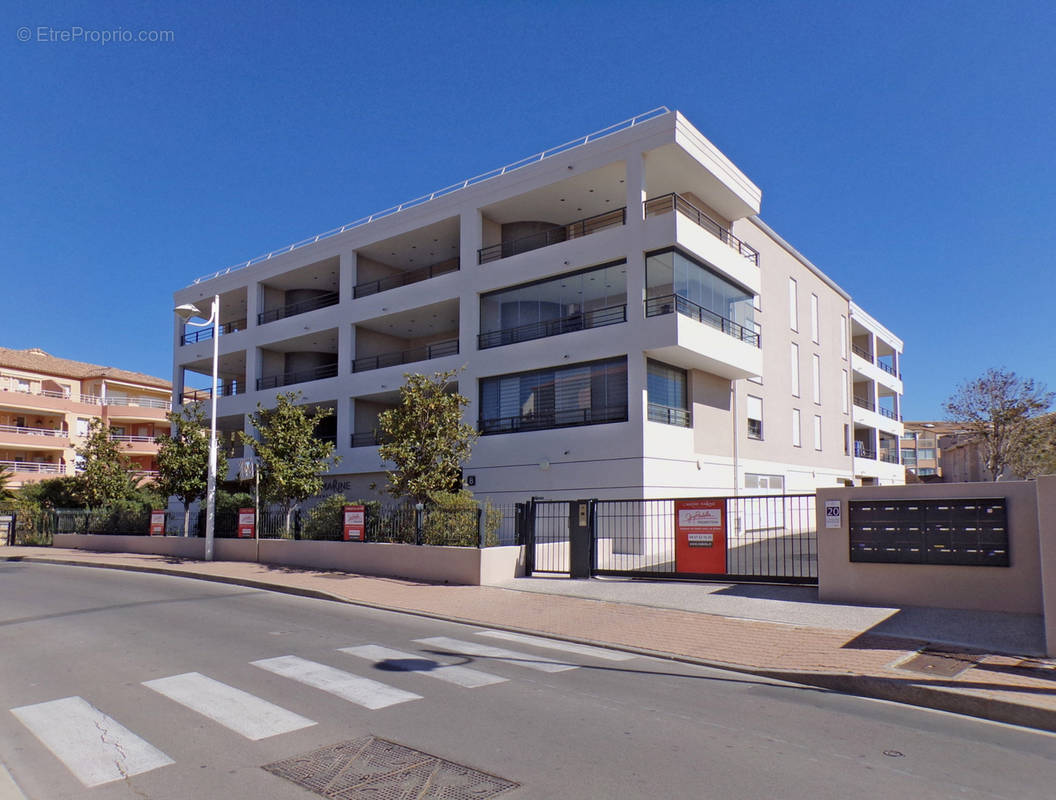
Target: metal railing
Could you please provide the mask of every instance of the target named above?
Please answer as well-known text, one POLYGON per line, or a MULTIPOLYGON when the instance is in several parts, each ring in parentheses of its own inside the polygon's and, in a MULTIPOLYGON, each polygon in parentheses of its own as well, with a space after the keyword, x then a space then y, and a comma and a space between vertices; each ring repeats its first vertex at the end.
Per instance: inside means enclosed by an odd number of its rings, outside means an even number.
POLYGON ((256 322, 260 325, 330 306, 336 305, 340 301, 339 292, 329 292, 315 297, 258 313, 256 322))
POLYGON ((897 452, 891 450, 882 449, 879 454, 879 458, 882 462, 899 465, 899 460, 897 452))
POLYGON ((47 397, 57 399, 72 399, 70 393, 62 391, 51 390, 29 387, 22 387, 16 381, 9 378, 0 379, 0 391, 6 391, 14 393, 47 397))
POLYGON ((745 327, 678 295, 667 295, 646 299, 646 317, 659 316, 676 312, 721 331, 733 337, 756 347, 761 347, 761 334, 745 327))
POLYGON ((644 200, 644 212, 646 217, 658 215, 676 210, 726 244, 758 267, 759 255, 757 251, 734 235, 730 231, 679 194, 672 193, 644 200))
POLYGON ((478 337, 478 349, 483 349, 543 338, 581 330, 621 323, 626 321, 626 305, 622 304, 539 322, 482 333, 478 337))
POLYGON ((492 418, 481 418, 477 424, 482 435, 509 433, 627 421, 627 406, 613 406, 594 409, 590 408, 542 411, 508 417, 492 418))
POLYGON ((565 225, 516 239, 504 241, 478 250, 478 263, 483 264, 522 253, 596 233, 609 228, 625 225, 626 207, 581 219, 565 225))
POLYGON ((69 438, 68 430, 40 428, 20 426, 0 425, 0 433, 11 433, 24 435, 49 437, 58 438, 69 438))
MULTIPOLYGON (((228 382, 221 382, 220 387, 219 396, 223 397, 236 395, 245 393, 247 387, 245 381, 233 380, 228 382)), ((205 388, 192 390, 186 392, 186 401, 195 402, 210 400, 212 395, 212 389, 205 388)))
POLYGON ((651 402, 648 402, 647 415, 649 421, 658 422, 683 427, 691 427, 691 413, 686 409, 671 407, 651 402))
POLYGON ((875 363, 880 369, 895 377, 901 377, 894 367, 882 361, 878 358, 875 363))
POLYGON ((357 358, 352 361, 352 372, 359 372, 427 360, 459 353, 459 343, 457 339, 451 339, 419 347, 397 352, 357 358))
POLYGON ((354 432, 351 436, 351 445, 353 448, 371 446, 377 446, 384 442, 384 436, 377 431, 366 431, 364 432, 354 432))
MULTIPOLYGON (((211 339, 213 336, 213 327, 209 326, 195 331, 191 333, 184 333, 180 340, 183 345, 211 339)), ((247 329, 247 319, 242 319, 220 324, 220 335, 225 335, 247 329)))
POLYGON ((856 345, 852 344, 852 352, 862 358, 871 363, 874 363, 873 355, 868 351, 856 345))
POLYGON ((876 411, 883 416, 893 420, 899 421, 902 418, 892 410, 890 410, 881 406, 877 406, 876 411))
POLYGON ((854 441, 854 456, 857 457, 875 460, 877 457, 877 452, 860 441, 854 441))
POLYGON ((19 461, 0 461, 0 466, 6 466, 11 468, 15 472, 41 473, 50 474, 66 474, 66 465, 62 464, 19 461))
POLYGON ((353 297, 358 298, 401 287, 460 270, 460 259, 456 257, 432 265, 396 275, 357 284, 353 288, 353 297))
POLYGON ((876 404, 867 399, 857 396, 853 396, 853 404, 858 407, 875 412, 876 410, 876 404))
POLYGON ((166 411, 171 411, 171 401, 151 398, 133 397, 108 397, 104 399, 100 398, 100 404, 110 407, 139 407, 159 409, 166 411))
POLYGON ((152 436, 129 435, 123 434, 111 434, 109 438, 111 441, 127 443, 153 443, 157 440, 152 436))
POLYGON ((670 112, 666 106, 661 106, 604 128, 508 164, 378 212, 318 235, 301 240, 283 248, 195 279, 193 285, 209 280, 315 243, 378 220, 494 178, 498 177, 591 142, 633 127, 670 112))
POLYGON ((256 390, 265 390, 310 381, 335 377, 338 373, 338 365, 334 363, 310 369, 292 372, 279 375, 267 376, 257 379, 256 384, 256 390))

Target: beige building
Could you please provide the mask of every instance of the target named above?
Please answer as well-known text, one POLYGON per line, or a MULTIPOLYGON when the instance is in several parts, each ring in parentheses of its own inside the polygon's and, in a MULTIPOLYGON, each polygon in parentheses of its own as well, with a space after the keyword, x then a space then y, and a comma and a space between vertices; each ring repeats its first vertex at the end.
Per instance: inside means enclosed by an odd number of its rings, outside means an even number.
MULTIPOLYGON (((940 421, 904 422, 904 432, 901 442, 902 462, 906 469, 926 481, 944 480, 948 482, 952 479, 944 474, 944 458, 942 448, 943 440, 960 431, 960 426, 956 423, 940 421)), ((957 480, 979 480, 968 478, 961 478, 957 480)))
POLYGON ((148 479, 156 474, 157 435, 168 434, 170 427, 165 415, 171 408, 171 382, 148 375, 55 357, 39 349, 17 350, 0 347, 0 463, 12 469, 14 487, 38 480, 75 473, 77 461, 75 450, 82 442, 93 419, 100 419, 110 426, 112 438, 123 443, 138 473, 148 479))

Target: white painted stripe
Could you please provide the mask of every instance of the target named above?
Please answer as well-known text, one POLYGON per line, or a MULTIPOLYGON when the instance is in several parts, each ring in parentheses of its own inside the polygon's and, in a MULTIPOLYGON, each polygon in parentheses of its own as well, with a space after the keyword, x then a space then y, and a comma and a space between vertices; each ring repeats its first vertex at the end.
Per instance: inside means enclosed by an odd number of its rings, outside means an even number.
POLYGON ((76 696, 12 709, 12 713, 88 788, 119 780, 174 763, 168 756, 80 697, 76 696))
POLYGON ((613 661, 625 661, 637 657, 632 654, 584 645, 511 632, 495 630, 477 631, 477 635, 500 639, 508 641, 608 660, 613 661))
POLYGON ((545 672, 558 672, 576 669, 576 666, 544 657, 482 644, 475 642, 468 642, 445 637, 433 637, 415 640, 415 641, 458 654, 463 654, 491 658, 520 666, 545 672))
POLYGON ((313 721, 241 690, 195 672, 143 682, 145 686, 192 710, 197 712, 254 741, 315 725, 313 721))
POLYGON ((419 695, 396 688, 389 685, 295 656, 291 655, 255 661, 253 665, 274 673, 322 690, 372 710, 411 700, 422 699, 419 695))
POLYGON ((371 644, 356 647, 340 648, 340 652, 346 653, 376 662, 387 662, 391 670, 414 672, 458 685, 465 688, 472 688, 506 682, 507 678, 457 665, 444 665, 418 654, 413 654, 371 644))

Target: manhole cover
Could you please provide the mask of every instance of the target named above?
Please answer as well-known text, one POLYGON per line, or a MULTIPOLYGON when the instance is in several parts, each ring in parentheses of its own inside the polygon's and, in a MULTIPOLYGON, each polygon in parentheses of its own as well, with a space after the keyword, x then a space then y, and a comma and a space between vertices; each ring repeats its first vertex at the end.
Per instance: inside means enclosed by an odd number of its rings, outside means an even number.
POLYGON ((318 749, 302 755, 265 765, 263 769, 327 798, 340 800, 487 800, 519 784, 380 738, 368 736, 318 749))
POLYGON ((974 666, 979 662, 980 656, 976 654, 949 651, 927 648, 898 665, 900 669, 931 675, 945 677, 954 677, 974 666))

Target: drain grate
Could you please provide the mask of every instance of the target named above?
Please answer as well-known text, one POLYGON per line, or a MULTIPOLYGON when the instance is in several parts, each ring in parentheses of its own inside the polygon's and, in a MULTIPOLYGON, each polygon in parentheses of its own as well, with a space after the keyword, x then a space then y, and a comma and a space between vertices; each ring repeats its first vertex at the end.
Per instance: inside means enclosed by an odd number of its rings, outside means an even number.
POLYGON ((369 736, 324 747, 299 756, 264 765, 263 769, 331 800, 487 800, 519 784, 380 738, 369 736))
POLYGON ((923 649, 913 656, 899 664, 897 668, 930 675, 944 677, 954 677, 976 665, 980 660, 981 655, 931 647, 923 649))

